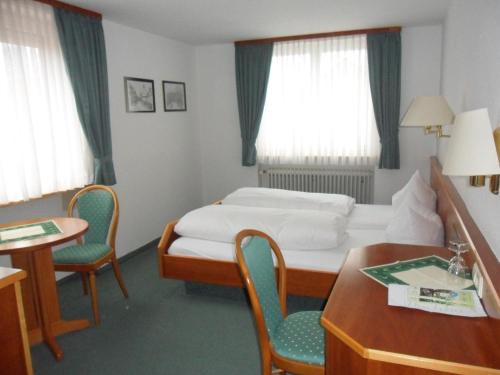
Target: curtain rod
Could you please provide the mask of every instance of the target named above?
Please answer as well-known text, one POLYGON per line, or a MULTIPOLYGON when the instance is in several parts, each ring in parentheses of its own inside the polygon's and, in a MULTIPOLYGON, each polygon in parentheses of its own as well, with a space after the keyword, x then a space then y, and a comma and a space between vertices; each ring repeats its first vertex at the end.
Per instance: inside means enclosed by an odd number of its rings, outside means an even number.
POLYGON ((298 40, 332 37, 365 34, 388 32, 401 32, 401 27, 397 26, 391 27, 363 29, 362 29, 342 31, 311 34, 307 34, 299 35, 278 37, 270 38, 247 40, 235 41, 234 44, 237 45, 263 44, 275 42, 280 42, 298 40))
POLYGON ((102 14, 100 13, 89 10, 76 6, 56 0, 35 0, 35 1, 49 5, 54 7, 63 9, 81 14, 99 19, 100 21, 102 18, 102 14))

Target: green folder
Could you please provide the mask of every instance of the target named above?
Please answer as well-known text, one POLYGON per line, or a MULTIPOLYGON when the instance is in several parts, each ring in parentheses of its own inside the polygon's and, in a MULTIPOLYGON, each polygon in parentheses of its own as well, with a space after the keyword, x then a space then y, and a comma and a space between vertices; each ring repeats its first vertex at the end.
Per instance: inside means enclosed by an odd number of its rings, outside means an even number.
MULTIPOLYGON (((447 260, 435 255, 403 261, 399 261, 392 263, 362 268, 359 270, 364 273, 364 274, 387 287, 390 284, 409 285, 405 282, 397 278, 394 274, 401 272, 430 266, 434 266, 446 271, 448 270, 449 264, 448 260, 447 260)), ((471 274, 467 272, 465 279, 470 280, 472 279, 471 274)), ((475 289, 473 285, 465 289, 473 290, 475 289)))

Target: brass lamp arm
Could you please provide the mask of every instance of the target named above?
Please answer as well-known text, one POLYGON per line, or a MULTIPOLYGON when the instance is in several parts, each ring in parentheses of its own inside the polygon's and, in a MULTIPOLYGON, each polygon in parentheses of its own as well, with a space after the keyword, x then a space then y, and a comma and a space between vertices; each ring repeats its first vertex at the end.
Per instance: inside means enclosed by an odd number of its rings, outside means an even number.
POLYGON ((424 127, 424 132, 426 135, 431 134, 436 134, 436 137, 439 138, 447 137, 448 138, 451 136, 447 134, 443 134, 443 132, 442 125, 429 125, 424 127))

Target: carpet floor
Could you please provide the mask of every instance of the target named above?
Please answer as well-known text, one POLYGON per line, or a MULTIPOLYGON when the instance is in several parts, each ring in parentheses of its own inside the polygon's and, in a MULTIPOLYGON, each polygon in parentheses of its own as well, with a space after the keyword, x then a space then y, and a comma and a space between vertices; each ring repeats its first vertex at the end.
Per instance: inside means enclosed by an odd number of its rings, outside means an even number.
MULTIPOLYGON (((32 347, 32 355, 35 374, 42 375, 157 374, 252 375, 260 374, 260 362, 258 342, 252 314, 243 290, 235 288, 209 287, 199 284, 188 284, 188 288, 183 281, 161 279, 158 275, 155 248, 151 247, 120 264, 130 298, 124 298, 111 270, 104 271, 97 276, 97 286, 101 320, 101 326, 61 336, 56 339, 64 352, 64 359, 60 362, 56 361, 47 347, 43 344, 32 347)), ((61 310, 64 319, 92 318, 90 297, 83 295, 80 278, 63 282, 59 287, 61 310)), ((310 298, 289 297, 288 312, 321 309, 324 301, 310 298)))

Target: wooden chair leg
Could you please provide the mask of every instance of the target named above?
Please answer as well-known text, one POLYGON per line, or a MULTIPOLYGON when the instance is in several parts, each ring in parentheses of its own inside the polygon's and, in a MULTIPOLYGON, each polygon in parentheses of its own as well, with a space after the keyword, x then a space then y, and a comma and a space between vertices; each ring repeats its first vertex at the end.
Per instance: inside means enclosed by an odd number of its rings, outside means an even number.
POLYGON ((262 375, 272 375, 273 373, 273 368, 271 360, 270 355, 266 355, 263 353, 261 362, 262 364, 262 375))
POLYGON ((92 306, 95 324, 97 327, 100 323, 100 319, 98 307, 97 296, 96 282, 95 273, 96 272, 93 271, 89 272, 89 278, 90 290, 92 306))
POLYGON ((124 282, 119 266, 119 265, 115 255, 112 259, 112 267, 116 278, 123 293, 126 299, 127 297, 128 299, 128 292, 125 286, 124 282))
POLYGON ((82 281, 83 291, 85 295, 88 295, 88 280, 87 273, 85 272, 81 272, 81 277, 82 281))

